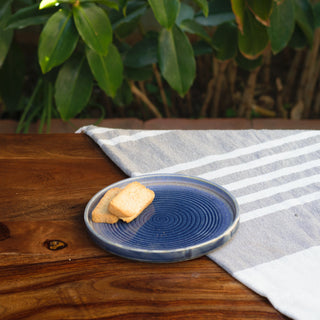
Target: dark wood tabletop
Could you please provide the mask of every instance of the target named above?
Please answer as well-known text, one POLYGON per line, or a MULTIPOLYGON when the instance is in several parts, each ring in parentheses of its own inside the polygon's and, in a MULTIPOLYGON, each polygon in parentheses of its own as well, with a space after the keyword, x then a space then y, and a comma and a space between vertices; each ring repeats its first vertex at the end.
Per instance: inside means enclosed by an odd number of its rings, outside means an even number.
POLYGON ((15 135, 0 135, 0 320, 25 319, 40 320, 61 319, 192 319, 238 320, 243 319, 287 319, 273 308, 266 299, 256 294, 233 278, 219 266, 206 257, 184 262, 165 264, 142 263, 115 256, 97 247, 89 237, 83 221, 83 215, 86 204, 95 193, 106 186, 126 177, 124 173, 111 162, 91 139, 83 134, 15 135))

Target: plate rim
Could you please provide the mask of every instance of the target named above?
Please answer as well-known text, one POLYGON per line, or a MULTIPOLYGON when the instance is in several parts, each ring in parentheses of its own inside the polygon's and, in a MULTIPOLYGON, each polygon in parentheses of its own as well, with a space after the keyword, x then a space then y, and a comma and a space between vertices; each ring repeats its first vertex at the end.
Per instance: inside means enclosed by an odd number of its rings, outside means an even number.
MULTIPOLYGON (((94 194, 87 204, 84 211, 84 221, 89 233, 107 246, 111 246, 126 251, 149 254, 173 254, 183 252, 187 250, 195 250, 198 248, 206 247, 212 243, 217 243, 225 237, 229 237, 229 241, 238 228, 240 220, 239 207, 237 200, 226 188, 216 183, 196 176, 181 174, 175 174, 169 173, 167 174, 145 174, 137 176, 125 178, 111 184, 103 188, 94 194), (184 247, 172 249, 153 249, 135 248, 110 241, 108 241, 95 230, 92 226, 93 221, 89 218, 90 208, 93 202, 104 194, 108 190, 119 185, 128 183, 146 178, 166 178, 164 177, 185 179, 200 182, 209 185, 221 190, 231 201, 234 206, 234 217, 233 221, 225 231, 218 236, 201 243, 184 247)), ((218 246, 211 249, 213 250, 221 246, 218 246)), ((150 261, 152 260, 145 259, 142 261, 150 261)), ((103 249, 108 251, 108 249, 103 248, 103 249)), ((121 254, 113 253, 119 255, 121 254)), ((135 259, 138 260, 142 259, 135 259)))

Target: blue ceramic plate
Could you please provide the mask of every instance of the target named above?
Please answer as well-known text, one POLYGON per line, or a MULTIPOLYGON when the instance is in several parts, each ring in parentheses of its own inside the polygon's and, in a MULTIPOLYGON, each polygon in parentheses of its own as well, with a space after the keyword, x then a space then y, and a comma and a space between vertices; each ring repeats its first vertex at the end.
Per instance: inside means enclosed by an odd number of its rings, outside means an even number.
POLYGON ((148 175, 122 180, 105 188, 96 194, 87 204, 84 215, 85 224, 90 234, 96 243, 105 250, 123 257, 135 260, 151 262, 171 262, 189 260, 202 256, 225 243, 232 237, 239 225, 239 216, 237 203, 231 194, 221 187, 208 181, 194 177, 171 174, 167 175, 148 175), (155 192, 155 200, 137 218, 128 224, 119 220, 116 224, 94 223, 91 216, 92 211, 107 190, 116 187, 122 188, 132 181, 138 181, 155 192))

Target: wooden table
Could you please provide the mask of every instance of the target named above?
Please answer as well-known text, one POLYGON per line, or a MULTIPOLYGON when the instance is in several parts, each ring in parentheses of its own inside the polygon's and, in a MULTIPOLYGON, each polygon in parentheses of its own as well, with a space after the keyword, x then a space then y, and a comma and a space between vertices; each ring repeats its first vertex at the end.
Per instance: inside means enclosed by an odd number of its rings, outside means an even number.
POLYGON ((88 235, 83 220, 83 214, 86 204, 95 193, 104 187, 126 177, 104 154, 96 144, 83 134, 53 134, 49 135, 0 135, 0 320, 23 319, 138 319, 224 319, 274 319, 287 319, 275 310, 267 300, 259 296, 234 279, 206 256, 192 261, 168 264, 141 263, 120 258, 102 250, 94 244, 88 235))

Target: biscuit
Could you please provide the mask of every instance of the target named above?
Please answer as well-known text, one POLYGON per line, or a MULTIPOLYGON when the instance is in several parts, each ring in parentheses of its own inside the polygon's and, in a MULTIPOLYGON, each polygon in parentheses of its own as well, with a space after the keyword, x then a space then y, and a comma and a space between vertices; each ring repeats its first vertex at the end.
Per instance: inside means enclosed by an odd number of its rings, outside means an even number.
POLYGON ((138 216, 145 208, 149 206, 155 197, 155 193, 151 190, 147 188, 139 182, 132 182, 124 188, 110 201, 108 209, 110 213, 118 217, 122 220, 126 222, 130 222, 138 216))
POLYGON ((116 223, 119 219, 118 217, 114 215, 109 212, 108 208, 110 201, 122 190, 119 188, 113 188, 109 190, 108 190, 101 199, 95 208, 92 212, 92 221, 96 223, 107 223, 111 224, 116 223))

